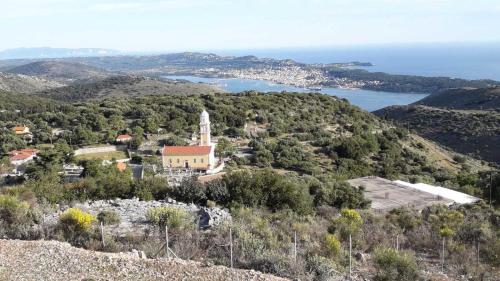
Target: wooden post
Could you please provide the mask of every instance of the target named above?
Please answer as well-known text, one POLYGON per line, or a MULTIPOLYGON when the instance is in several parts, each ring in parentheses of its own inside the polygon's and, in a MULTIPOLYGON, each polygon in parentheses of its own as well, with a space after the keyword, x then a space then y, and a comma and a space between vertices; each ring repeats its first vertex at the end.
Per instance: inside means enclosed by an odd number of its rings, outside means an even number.
POLYGON ((297 260, 297 235, 295 230, 294 235, 294 261, 296 264, 297 260))
POLYGON ((165 230, 166 246, 165 244, 166 250, 166 255, 168 259, 170 257, 169 250, 169 238, 168 229, 168 225, 165 225, 165 230))
POLYGON ((104 226, 102 220, 100 223, 101 236, 102 246, 105 247, 106 245, 105 246, 104 233, 104 226))
POLYGON ((352 280, 352 236, 353 235, 349 234, 349 280, 352 280))
POLYGON ((444 273, 444 256, 445 252, 444 254, 445 248, 445 237, 443 237, 442 244, 442 267, 441 265, 442 269, 442 273, 444 273))
POLYGON ((479 239, 477 242, 477 263, 479 267, 480 261, 480 252, 479 239))
POLYGON ((399 251, 399 235, 396 235, 396 250, 399 251))
POLYGON ((230 241, 230 267, 233 268, 233 249, 232 234, 232 230, 230 227, 229 231, 230 241))

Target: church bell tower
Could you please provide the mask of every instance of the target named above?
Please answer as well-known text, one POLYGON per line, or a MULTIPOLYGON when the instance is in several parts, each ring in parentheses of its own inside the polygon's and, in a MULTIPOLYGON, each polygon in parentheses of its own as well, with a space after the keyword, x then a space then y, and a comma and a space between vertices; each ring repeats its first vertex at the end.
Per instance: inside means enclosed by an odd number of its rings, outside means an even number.
POLYGON ((211 146, 210 125, 209 115, 207 111, 203 109, 203 111, 200 115, 200 146, 211 146))

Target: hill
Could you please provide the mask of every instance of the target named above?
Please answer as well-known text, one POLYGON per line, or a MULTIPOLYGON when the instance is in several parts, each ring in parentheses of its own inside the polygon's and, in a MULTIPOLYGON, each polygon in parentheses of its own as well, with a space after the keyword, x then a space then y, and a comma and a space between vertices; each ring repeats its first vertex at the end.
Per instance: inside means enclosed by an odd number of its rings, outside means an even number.
MULTIPOLYGON (((238 78, 246 78, 272 81, 278 83, 303 87, 316 86, 359 88, 377 91, 437 93, 448 89, 468 87, 481 88, 500 85, 500 82, 491 80, 470 80, 445 77, 427 77, 408 75, 397 75, 378 72, 371 72, 361 69, 351 69, 355 65, 369 65, 369 63, 349 62, 340 62, 325 64, 310 64, 297 62, 289 59, 281 59, 261 58, 253 56, 221 56, 210 53, 185 52, 156 55, 134 55, 88 56, 51 59, 43 59, 44 62, 75 63, 82 64, 111 72, 119 72, 128 74, 152 76, 171 75, 192 75, 201 77, 238 78)), ((0 70, 16 67, 25 64, 29 64, 40 60, 28 59, 0 60, 0 70)))
POLYGON ((470 109, 483 110, 494 109, 492 110, 500 109, 500 87, 492 87, 488 88, 468 89, 453 89, 432 95, 430 95, 414 104, 423 105, 441 108, 472 110, 470 109))
POLYGON ((67 83, 79 80, 93 80, 105 78, 111 75, 108 71, 80 63, 53 61, 37 61, 8 69, 7 72, 15 74, 20 74, 52 79, 67 83))
POLYGON ((78 83, 64 87, 42 91, 37 93, 37 95, 58 100, 71 101, 82 101, 92 99, 97 99, 107 97, 121 97, 147 95, 189 94, 208 94, 220 91, 215 88, 208 85, 179 81, 176 82, 171 80, 138 76, 126 76, 113 76, 101 80, 82 83, 78 83))
POLYGON ((500 121, 500 88, 472 89, 455 89, 429 96, 414 104, 406 106, 392 106, 373 112, 382 118, 395 121, 402 125, 407 126, 423 137, 430 139, 461 153, 470 154, 485 160, 500 163, 500 121))
POLYGON ((50 89, 64 86, 64 84, 52 80, 31 76, 14 74, 4 73, 0 72, 0 91, 3 91, 19 93, 29 93, 46 90, 50 89))
POLYGON ((202 263, 177 259, 151 259, 141 258, 132 252, 126 253, 106 253, 90 251, 72 247, 68 244, 55 241, 34 241, 0 240, 0 280, 161 280, 262 280, 277 281, 286 279, 250 270, 240 270, 219 266, 207 266, 202 263))

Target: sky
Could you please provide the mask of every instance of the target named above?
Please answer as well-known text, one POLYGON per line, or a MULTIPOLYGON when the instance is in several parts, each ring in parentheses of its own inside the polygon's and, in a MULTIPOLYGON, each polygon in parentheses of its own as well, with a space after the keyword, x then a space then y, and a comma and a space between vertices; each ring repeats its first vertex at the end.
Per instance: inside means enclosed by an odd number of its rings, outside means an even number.
POLYGON ((0 33, 2 37, 0 49, 24 47, 105 48, 127 51, 175 51, 241 49, 296 47, 353 46, 379 44, 438 42, 500 42, 500 0, 494 0, 99 0, 0 0, 0 33))

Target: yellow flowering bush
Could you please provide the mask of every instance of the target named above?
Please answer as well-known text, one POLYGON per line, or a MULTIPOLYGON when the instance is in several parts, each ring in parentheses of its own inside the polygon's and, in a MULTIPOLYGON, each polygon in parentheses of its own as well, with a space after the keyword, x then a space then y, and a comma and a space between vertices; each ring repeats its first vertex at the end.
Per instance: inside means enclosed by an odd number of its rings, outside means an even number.
POLYGON ((77 208, 71 208, 67 210, 67 211, 60 215, 59 220, 62 224, 64 224, 68 226, 74 226, 76 229, 85 231, 89 229, 90 229, 91 226, 93 222, 97 221, 95 216, 92 215, 77 208))
POLYGON ((340 242, 335 235, 331 234, 326 234, 324 238, 325 249, 326 248, 328 252, 328 255, 334 257, 339 255, 337 254, 340 254, 341 247, 341 243, 340 242))

